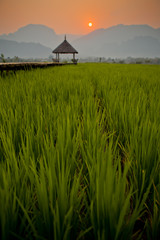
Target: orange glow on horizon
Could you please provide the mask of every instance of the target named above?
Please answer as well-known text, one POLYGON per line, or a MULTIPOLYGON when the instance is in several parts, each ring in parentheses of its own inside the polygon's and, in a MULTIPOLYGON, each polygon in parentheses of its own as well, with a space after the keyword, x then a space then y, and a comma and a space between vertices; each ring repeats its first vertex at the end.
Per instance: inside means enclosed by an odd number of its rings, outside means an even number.
POLYGON ((0 35, 5 34, 12 33, 16 31, 20 28, 29 24, 42 24, 51 28, 58 34, 86 34, 96 29, 103 28, 107 28, 119 24, 124 24, 128 25, 133 24, 147 24, 153 27, 158 28, 160 27, 160 0, 121 0, 117 1, 109 0, 102 0, 98 1, 86 0, 85 2, 81 1, 77 1, 71 0, 69 2, 64 0, 60 1, 46 0, 47 1, 37 0, 13 0, 0 0, 0 35))

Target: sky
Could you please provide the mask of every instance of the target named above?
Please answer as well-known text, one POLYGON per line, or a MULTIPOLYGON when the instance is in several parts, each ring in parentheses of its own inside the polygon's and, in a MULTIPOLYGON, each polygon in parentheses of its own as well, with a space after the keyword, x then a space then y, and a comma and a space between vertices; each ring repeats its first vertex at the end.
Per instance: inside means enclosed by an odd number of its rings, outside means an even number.
POLYGON ((15 32, 19 28, 28 24, 41 24, 45 25, 54 29, 57 34, 71 33, 72 34, 86 34, 96 29, 101 28, 107 28, 119 24, 124 24, 128 25, 135 24, 147 24, 155 28, 160 28, 160 0, 0 0, 0 34, 15 32), (90 21, 93 23, 93 27, 89 29, 88 24, 90 21))

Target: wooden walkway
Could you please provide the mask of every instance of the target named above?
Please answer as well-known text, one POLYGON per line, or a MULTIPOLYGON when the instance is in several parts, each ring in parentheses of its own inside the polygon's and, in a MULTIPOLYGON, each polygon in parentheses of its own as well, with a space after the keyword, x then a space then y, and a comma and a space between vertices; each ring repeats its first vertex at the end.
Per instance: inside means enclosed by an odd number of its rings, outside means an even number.
MULTIPOLYGON (((3 71, 8 71, 6 72, 11 71, 9 70, 16 72, 14 71, 21 70, 28 70, 38 68, 43 68, 56 66, 60 66, 67 65, 66 63, 48 62, 49 63, 33 62, 22 62, 18 63, 0 63, 0 70, 2 75, 3 71)), ((73 63, 68 63, 71 64, 73 63)))

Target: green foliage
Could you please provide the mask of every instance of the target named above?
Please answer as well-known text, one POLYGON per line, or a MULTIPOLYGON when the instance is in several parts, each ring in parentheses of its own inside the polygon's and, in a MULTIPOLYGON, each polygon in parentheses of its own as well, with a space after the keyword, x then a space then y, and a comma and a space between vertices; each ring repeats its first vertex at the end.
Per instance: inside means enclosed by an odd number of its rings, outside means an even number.
POLYGON ((4 64, 6 61, 4 55, 5 54, 1 54, 0 59, 4 64))
POLYGON ((15 75, 10 74, 4 78, 0 77, 0 236, 1 240, 10 239, 95 239, 101 240, 110 239, 158 239, 160 235, 159 229, 160 225, 160 140, 160 103, 159 99, 160 93, 160 66, 96 64, 80 64, 75 67, 71 65, 46 69, 38 69, 31 71, 19 71, 15 75))

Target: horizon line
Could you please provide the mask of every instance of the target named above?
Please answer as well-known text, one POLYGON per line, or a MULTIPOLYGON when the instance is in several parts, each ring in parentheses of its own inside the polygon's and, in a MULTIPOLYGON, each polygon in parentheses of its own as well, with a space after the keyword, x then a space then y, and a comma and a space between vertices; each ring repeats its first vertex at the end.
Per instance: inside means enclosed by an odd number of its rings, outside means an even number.
POLYGON ((13 34, 19 30, 26 27, 30 25, 37 25, 46 27, 53 30, 56 35, 81 35, 81 36, 90 34, 91 33, 98 30, 105 29, 103 30, 109 29, 113 27, 120 26, 148 26, 154 29, 160 29, 160 27, 155 27, 151 25, 146 23, 142 24, 125 24, 121 23, 113 25, 110 26, 105 28, 106 27, 102 27, 94 29, 92 30, 91 28, 90 31, 87 33, 74 33, 76 34, 67 32, 65 33, 58 33, 53 29, 55 28, 50 27, 47 25, 39 23, 37 24, 33 23, 29 23, 20 27, 16 28, 17 29, 12 31, 14 32, 7 32, 7 33, 5 32, 0 34, 0 36, 5 35, 13 34))

